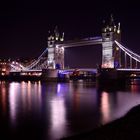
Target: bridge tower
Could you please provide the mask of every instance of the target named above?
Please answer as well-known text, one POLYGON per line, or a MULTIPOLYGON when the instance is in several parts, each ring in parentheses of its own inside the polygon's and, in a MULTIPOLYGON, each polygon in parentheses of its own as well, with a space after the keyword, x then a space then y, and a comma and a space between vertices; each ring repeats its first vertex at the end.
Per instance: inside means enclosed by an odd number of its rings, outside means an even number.
POLYGON ((114 42, 116 39, 119 43, 121 40, 121 33, 120 24, 119 22, 117 26, 116 26, 112 15, 111 14, 110 21, 110 22, 106 24, 105 20, 104 22, 103 20, 104 25, 102 29, 102 42, 103 40, 102 45, 102 68, 117 68, 121 67, 121 54, 120 50, 121 51, 114 42))
POLYGON ((54 32, 51 34, 49 30, 48 39, 48 68, 51 69, 63 69, 64 67, 64 47, 61 46, 60 43, 61 45, 64 40, 64 32, 61 36, 58 30, 57 26, 56 25, 54 32))

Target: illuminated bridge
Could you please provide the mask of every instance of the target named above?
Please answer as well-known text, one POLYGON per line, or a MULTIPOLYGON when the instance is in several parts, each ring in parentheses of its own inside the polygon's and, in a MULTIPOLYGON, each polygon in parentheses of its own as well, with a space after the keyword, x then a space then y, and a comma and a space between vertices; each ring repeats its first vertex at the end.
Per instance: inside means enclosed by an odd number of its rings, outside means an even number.
MULTIPOLYGON (((112 16, 111 16, 109 23, 102 27, 102 36, 98 37, 95 37, 87 38, 75 41, 64 41, 64 33, 60 35, 57 28, 55 28, 54 33, 48 35, 48 43, 47 47, 41 55, 35 60, 30 64, 26 66, 24 66, 16 62, 13 62, 10 64, 11 68, 11 72, 20 72, 24 73, 29 72, 40 72, 44 69, 53 70, 59 70, 59 72, 65 73, 69 71, 70 73, 71 69, 65 69, 64 62, 64 52, 66 48, 71 47, 77 47, 79 46, 84 47, 89 46, 93 46, 97 44, 101 44, 102 48, 102 57, 101 68, 104 69, 108 68, 109 69, 115 69, 119 71, 129 71, 138 72, 140 71, 139 67, 140 59, 140 55, 137 54, 129 49, 121 43, 121 35, 120 22, 116 25, 112 16)), ((94 67, 93 69, 85 69, 85 71, 92 71, 96 72, 94 67)))

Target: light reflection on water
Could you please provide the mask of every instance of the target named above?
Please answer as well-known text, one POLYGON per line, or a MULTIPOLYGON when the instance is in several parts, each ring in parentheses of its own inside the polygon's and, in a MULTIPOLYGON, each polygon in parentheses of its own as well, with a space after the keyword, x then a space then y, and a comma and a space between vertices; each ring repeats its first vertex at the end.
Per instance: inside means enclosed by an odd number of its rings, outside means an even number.
POLYGON ((14 135, 18 134, 19 135, 24 138, 28 135, 29 138, 38 139, 57 139, 68 136, 78 133, 90 130, 97 127, 101 124, 105 124, 106 123, 124 115, 129 109, 138 104, 140 104, 140 86, 136 85, 132 85, 125 91, 117 91, 109 92, 102 90, 98 89, 93 85, 89 83, 85 83, 81 82, 77 83, 73 82, 67 83, 51 83, 31 82, 32 81, 24 82, 12 82, 10 83, 3 81, 0 84, 0 124, 1 122, 0 130, 3 129, 3 126, 7 125, 7 131, 10 130, 11 134, 14 129, 14 135), (22 136, 22 131, 24 131, 24 136, 22 136))
POLYGON ((110 113, 110 109, 109 98, 109 94, 106 92, 102 92, 101 103, 101 110, 102 118, 102 122, 105 123, 109 121, 110 119, 111 114, 110 113))
POLYGON ((66 126, 67 122, 66 121, 66 109, 64 103, 64 99, 61 97, 54 97, 51 102, 50 105, 51 103, 51 121, 50 119, 51 123, 50 134, 53 140, 54 139, 58 138, 58 136, 61 137, 63 137, 64 134, 66 134, 66 128, 67 130, 66 126))
POLYGON ((16 117, 17 109, 18 101, 17 97, 18 99, 19 88, 20 84, 18 83, 10 83, 9 88, 9 104, 10 110, 9 108, 10 112, 10 115, 11 121, 14 125, 16 123, 16 119, 17 115, 16 117))

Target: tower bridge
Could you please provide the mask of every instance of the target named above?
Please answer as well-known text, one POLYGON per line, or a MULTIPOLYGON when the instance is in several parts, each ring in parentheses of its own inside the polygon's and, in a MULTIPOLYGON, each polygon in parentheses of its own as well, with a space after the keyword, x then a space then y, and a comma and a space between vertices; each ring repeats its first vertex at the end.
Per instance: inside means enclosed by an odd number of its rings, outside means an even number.
POLYGON ((116 24, 114 21, 113 17, 111 16, 109 23, 105 23, 102 29, 102 35, 100 36, 87 38, 79 40, 65 41, 64 38, 64 33, 60 34, 57 28, 55 28, 54 33, 48 35, 48 42, 47 47, 39 57, 29 65, 28 66, 24 66, 15 62, 10 64, 11 66, 11 72, 20 71, 25 72, 36 71, 42 71, 43 69, 54 70, 59 70, 64 73, 69 70, 65 70, 64 59, 64 54, 65 49, 75 47, 82 46, 80 47, 93 46, 97 44, 100 44, 102 48, 102 59, 101 66, 99 66, 103 69, 115 69, 119 71, 125 71, 129 69, 132 73, 132 70, 137 69, 137 73, 140 69, 138 68, 140 61, 140 56, 121 44, 121 32, 120 23, 116 24))

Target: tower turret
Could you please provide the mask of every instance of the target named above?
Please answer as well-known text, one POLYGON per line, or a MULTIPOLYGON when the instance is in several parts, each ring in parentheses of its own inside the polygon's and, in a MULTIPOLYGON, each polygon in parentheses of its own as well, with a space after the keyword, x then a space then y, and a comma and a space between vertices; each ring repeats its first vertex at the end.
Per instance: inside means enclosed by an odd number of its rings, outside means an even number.
POLYGON ((114 42, 116 40, 120 42, 121 36, 120 24, 119 22, 117 27, 115 24, 114 19, 112 15, 112 13, 110 19, 110 20, 108 24, 104 27, 103 26, 102 35, 102 41, 103 39, 102 48, 102 68, 115 68, 120 67, 121 63, 120 65, 120 50, 116 45, 114 42))
POLYGON ((60 48, 59 45, 60 43, 61 45, 64 40, 64 34, 63 32, 62 37, 60 34, 58 30, 58 27, 56 26, 52 34, 49 30, 48 35, 48 68, 53 69, 55 69, 59 64, 61 69, 62 68, 64 67, 64 57, 63 59, 64 55, 64 48, 61 46, 60 48))

